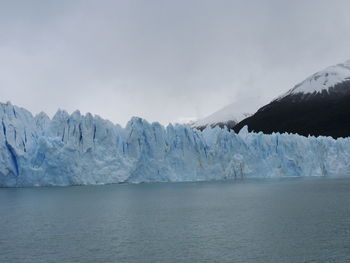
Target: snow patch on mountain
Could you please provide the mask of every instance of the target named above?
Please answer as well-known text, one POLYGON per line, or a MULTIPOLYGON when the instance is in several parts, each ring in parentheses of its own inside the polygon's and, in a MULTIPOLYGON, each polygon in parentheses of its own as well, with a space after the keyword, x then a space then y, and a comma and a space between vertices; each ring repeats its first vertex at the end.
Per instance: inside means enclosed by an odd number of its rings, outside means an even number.
POLYGON ((328 92, 330 88, 332 88, 337 84, 341 83, 345 81, 350 81, 350 60, 346 61, 346 62, 331 66, 312 75, 281 96, 277 98, 277 100, 281 99, 289 95, 300 94, 307 94, 320 93, 324 91, 324 90, 328 92))
POLYGON ((196 121, 190 126, 195 127, 199 127, 214 126, 218 124, 224 124, 229 122, 233 122, 236 124, 242 120, 250 116, 251 116, 251 114, 243 111, 242 107, 237 104, 239 103, 232 103, 208 116, 202 119, 196 121))

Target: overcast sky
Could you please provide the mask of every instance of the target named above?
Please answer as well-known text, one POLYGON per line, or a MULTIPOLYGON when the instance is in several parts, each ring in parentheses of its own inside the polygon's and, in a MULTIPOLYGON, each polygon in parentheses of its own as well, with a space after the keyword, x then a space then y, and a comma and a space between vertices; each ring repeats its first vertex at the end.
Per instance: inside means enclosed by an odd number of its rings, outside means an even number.
POLYGON ((108 1, 40 0, 6 1, 0 0, 0 102, 10 101, 35 113, 43 110, 51 116, 60 108, 71 112, 78 109, 83 113, 90 112, 124 125, 133 116, 139 116, 151 121, 158 121, 164 124, 189 118, 201 118, 233 102, 247 105, 248 110, 253 111, 289 89, 309 75, 325 67, 350 59, 350 1, 285 1, 281 0, 271 1, 171 0, 108 1))

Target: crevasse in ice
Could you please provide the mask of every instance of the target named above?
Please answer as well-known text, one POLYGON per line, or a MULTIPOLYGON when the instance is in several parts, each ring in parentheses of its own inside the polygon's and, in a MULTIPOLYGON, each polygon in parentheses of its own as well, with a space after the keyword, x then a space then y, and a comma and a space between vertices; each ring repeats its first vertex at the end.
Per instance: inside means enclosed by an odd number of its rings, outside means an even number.
POLYGON ((202 132, 185 125, 169 125, 165 127, 157 123, 150 123, 140 118, 133 117, 124 128, 92 114, 82 115, 78 110, 70 115, 65 111, 59 110, 51 120, 44 112, 34 116, 29 111, 8 103, 0 103, 0 186, 14 187, 27 186, 97 184, 128 182, 147 182, 215 180, 229 178, 257 177, 310 176, 350 176, 350 139, 346 138, 335 140, 329 137, 307 137, 291 134, 279 134, 265 135, 261 133, 249 133, 245 127, 237 134, 221 128, 207 128, 202 132))

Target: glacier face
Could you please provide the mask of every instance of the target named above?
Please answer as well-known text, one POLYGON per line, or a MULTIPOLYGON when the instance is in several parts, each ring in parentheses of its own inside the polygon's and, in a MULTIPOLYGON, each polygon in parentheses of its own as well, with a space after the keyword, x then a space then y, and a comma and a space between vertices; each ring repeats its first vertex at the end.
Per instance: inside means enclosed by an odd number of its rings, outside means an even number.
POLYGON ((132 118, 125 128, 90 114, 82 115, 77 111, 70 115, 60 109, 51 120, 44 112, 34 116, 26 110, 8 103, 0 103, 0 187, 18 187, 29 186, 99 184, 129 182, 135 183, 140 182, 187 181, 214 180, 229 178, 254 177, 308 176, 350 176, 350 138, 333 140, 329 137, 306 137, 289 134, 279 134, 265 135, 261 133, 249 133, 245 127, 237 134, 221 128, 207 128, 201 132, 184 125, 170 125, 164 127, 158 123, 151 123, 139 118, 132 118))

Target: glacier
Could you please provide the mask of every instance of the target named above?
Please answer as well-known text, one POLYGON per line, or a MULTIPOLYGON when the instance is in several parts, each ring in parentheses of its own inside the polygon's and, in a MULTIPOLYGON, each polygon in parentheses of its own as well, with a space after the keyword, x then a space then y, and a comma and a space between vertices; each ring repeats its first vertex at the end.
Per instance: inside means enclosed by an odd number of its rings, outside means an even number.
POLYGON ((120 183, 199 181, 255 177, 317 176, 350 176, 350 138, 334 139, 330 137, 305 137, 294 134, 276 134, 249 133, 246 126, 237 134, 226 129, 208 127, 202 131, 180 124, 164 126, 158 123, 150 123, 140 118, 134 117, 124 127, 90 114, 82 115, 78 110, 71 114, 59 109, 51 119, 43 112, 33 116, 29 111, 9 103, 0 103, 0 187, 57 186, 120 183))

